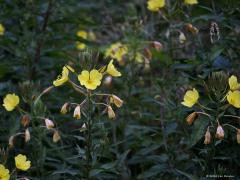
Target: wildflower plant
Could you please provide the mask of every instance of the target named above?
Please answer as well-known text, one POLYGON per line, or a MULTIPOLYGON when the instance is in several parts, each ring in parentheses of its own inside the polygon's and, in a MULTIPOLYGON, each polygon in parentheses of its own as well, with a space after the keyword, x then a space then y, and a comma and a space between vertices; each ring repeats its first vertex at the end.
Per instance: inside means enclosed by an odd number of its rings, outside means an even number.
POLYGON ((197 127, 202 130, 202 135, 200 132, 200 136, 195 139, 197 141, 204 135, 205 137, 204 144, 210 144, 218 140, 222 141, 226 138, 226 134, 229 134, 232 130, 235 134, 235 138, 237 143, 239 143, 239 125, 240 117, 235 114, 236 110, 240 108, 240 93, 239 84, 236 76, 233 75, 229 77, 223 72, 214 72, 208 77, 208 81, 204 85, 206 94, 204 95, 200 93, 194 88, 193 90, 189 90, 185 93, 184 98, 182 103, 185 107, 192 108, 193 112, 188 115, 186 119, 187 123, 191 125, 195 123, 201 124, 201 127, 197 127), (208 100, 202 101, 206 104, 202 105, 201 99, 207 97, 208 100))
MULTIPOLYGON (((59 112, 64 115, 70 113, 73 108, 72 116, 75 120, 80 122, 82 124, 80 130, 79 128, 79 133, 84 133, 85 140, 84 151, 84 161, 85 159, 84 168, 84 177, 90 180, 90 172, 94 163, 95 159, 94 150, 94 137, 92 136, 94 127, 97 122, 94 119, 94 112, 97 107, 99 107, 103 114, 107 114, 109 119, 112 120, 116 118, 116 115, 114 111, 115 108, 120 108, 123 104, 123 102, 117 95, 105 93, 100 93, 99 90, 103 79, 105 75, 116 77, 120 77, 121 73, 117 69, 114 64, 113 60, 110 60, 108 64, 98 68, 94 64, 95 68, 82 68, 78 73, 75 69, 68 65, 64 66, 62 72, 57 79, 53 81, 53 85, 56 87, 69 83, 73 89, 80 95, 82 100, 79 102, 68 102, 64 103, 59 112), (76 79, 70 78, 70 73, 75 77, 76 79)), ((91 57, 91 54, 89 57, 87 54, 87 58, 91 57)))

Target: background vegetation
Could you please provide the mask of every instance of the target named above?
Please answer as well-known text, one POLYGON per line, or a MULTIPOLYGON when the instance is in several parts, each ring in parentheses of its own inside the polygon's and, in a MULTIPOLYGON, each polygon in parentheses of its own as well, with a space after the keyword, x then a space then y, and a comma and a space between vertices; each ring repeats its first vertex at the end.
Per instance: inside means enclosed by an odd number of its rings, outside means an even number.
MULTIPOLYGON (((115 94, 124 100, 123 108, 116 110, 117 119, 110 120, 95 109, 93 133, 94 153, 90 175, 92 179, 177 179, 193 179, 204 178, 208 175, 217 174, 240 176, 240 147, 236 140, 235 133, 229 131, 225 139, 217 141, 209 145, 203 145, 205 131, 201 125, 201 119, 191 126, 187 124, 185 118, 192 111, 182 106, 181 101, 186 90, 197 86, 200 92, 204 91, 204 83, 212 72, 222 71, 228 74, 239 75, 239 67, 240 49, 239 45, 240 23, 240 0, 199 0, 199 4, 191 6, 184 4, 182 0, 166 0, 166 6, 158 12, 149 11, 145 0, 32 0, 0 0, 0 23, 4 25, 5 31, 4 35, 0 37, 0 95, 2 99, 8 92, 14 92, 22 98, 21 106, 28 111, 31 117, 31 124, 29 128, 31 135, 31 140, 25 144, 23 135, 18 136, 14 142, 14 147, 9 147, 9 138, 19 132, 24 132, 24 128, 21 124, 22 116, 16 111, 8 112, 1 106, 0 111, 0 125, 1 159, 8 157, 7 167, 13 167, 12 160, 16 154, 21 153, 26 154, 33 164, 28 172, 20 172, 19 175, 34 179, 84 179, 86 174, 84 168, 84 132, 79 131, 83 124, 83 120, 77 120, 72 117, 72 113, 65 115, 60 115, 60 109, 65 102, 74 101, 80 101, 81 97, 77 94, 67 85, 56 88, 43 95, 37 103, 33 103, 36 98, 43 90, 51 85, 65 64, 72 65, 79 73, 83 67, 93 67, 107 63, 111 59, 105 56, 105 51, 112 43, 119 42, 128 46, 129 53, 124 57, 123 64, 115 61, 122 76, 109 82, 104 81, 99 92, 106 92, 115 94), (52 132, 45 129, 43 123, 35 116, 46 117, 54 121, 62 139, 56 143, 52 141, 52 132), (75 35, 80 30, 96 33, 96 40, 83 39, 75 35), (210 30, 213 22, 217 24, 219 29, 219 34, 213 34, 211 43, 210 30), (135 56, 138 51, 148 60, 138 63, 135 56), (76 41, 80 41, 88 46, 83 50, 76 49, 76 41), (189 23, 199 31, 189 30, 188 22, 189 23), (154 46, 154 41, 160 42, 162 46, 154 46)), ((232 114, 239 115, 239 110, 231 110, 232 114)), ((239 120, 236 126, 240 127, 239 120)))

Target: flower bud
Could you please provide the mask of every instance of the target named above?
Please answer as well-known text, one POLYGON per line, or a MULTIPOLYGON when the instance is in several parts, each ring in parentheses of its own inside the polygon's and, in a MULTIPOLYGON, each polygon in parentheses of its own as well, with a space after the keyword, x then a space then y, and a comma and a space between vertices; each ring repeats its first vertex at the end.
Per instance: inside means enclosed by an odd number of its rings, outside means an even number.
POLYGON ((218 125, 215 137, 219 139, 223 139, 224 137, 224 131, 221 125, 218 125))
POLYGON ((152 58, 152 51, 151 53, 150 49, 146 48, 144 50, 144 56, 149 60, 153 59, 152 58))
POLYGON ((47 129, 52 129, 54 126, 53 120, 52 122, 51 120, 46 118, 45 121, 45 125, 47 129))
POLYGON ((25 127, 27 127, 29 125, 30 121, 30 116, 26 114, 24 115, 23 116, 21 120, 21 124, 25 127))
POLYGON ((191 24, 189 23, 188 22, 185 26, 187 30, 191 32, 192 34, 196 34, 200 31, 198 29, 191 24))
POLYGON ((107 109, 109 119, 114 119, 115 118, 115 114, 111 106, 108 106, 107 109))
POLYGON ((157 50, 158 51, 160 51, 163 47, 163 46, 160 42, 156 41, 153 41, 151 44, 151 46, 157 50))
POLYGON ((13 136, 10 136, 8 144, 9 144, 10 148, 14 147, 14 141, 15 135, 11 135, 13 136))
POLYGON ((80 129, 80 132, 82 132, 86 130, 87 128, 86 129, 86 124, 84 123, 80 129))
POLYGON ((123 105, 123 100, 121 100, 118 96, 114 95, 112 95, 111 98, 112 102, 119 108, 123 105))
POLYGON ((81 117, 81 112, 80 105, 76 106, 76 107, 74 111, 73 117, 77 119, 80 119, 81 117))
POLYGON ((190 126, 197 117, 198 115, 196 112, 192 112, 194 113, 189 114, 186 119, 187 122, 190 126))
POLYGON ((240 143, 240 129, 238 129, 237 132, 237 141, 239 145, 240 143))
POLYGON ((58 131, 56 130, 55 129, 53 136, 53 142, 55 142, 55 143, 59 141, 61 138, 58 131))
POLYGON ((27 144, 28 140, 29 142, 31 138, 30 133, 28 127, 25 131, 25 141, 27 144))
POLYGON ((62 107, 60 112, 62 113, 60 114, 66 114, 68 110, 69 103, 65 103, 62 107))
POLYGON ((112 76, 107 76, 104 80, 104 82, 103 80, 104 85, 109 86, 111 86, 112 82, 112 76))
POLYGON ((208 128, 205 134, 205 137, 204 144, 206 144, 206 145, 211 143, 211 134, 209 130, 209 128, 208 128))
POLYGON ((180 32, 179 39, 179 41, 182 45, 186 40, 186 35, 185 37, 184 33, 180 32))

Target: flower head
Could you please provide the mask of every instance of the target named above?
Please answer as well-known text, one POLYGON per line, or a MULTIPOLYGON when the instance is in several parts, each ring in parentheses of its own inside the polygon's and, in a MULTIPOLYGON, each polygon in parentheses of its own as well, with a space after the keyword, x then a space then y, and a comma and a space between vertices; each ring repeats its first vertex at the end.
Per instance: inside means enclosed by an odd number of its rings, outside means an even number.
POLYGON ((12 94, 7 94, 4 99, 3 101, 3 105, 7 111, 11 111, 18 105, 20 100, 19 101, 19 97, 15 94, 14 93, 12 94))
POLYGON ((15 157, 15 162, 16 168, 21 170, 25 171, 29 169, 31 165, 31 161, 27 161, 27 157, 24 155, 20 154, 15 157))
POLYGON ((112 44, 106 51, 105 54, 106 57, 110 57, 117 60, 118 61, 122 61, 125 54, 126 55, 128 51, 128 50, 127 46, 123 45, 123 44, 119 42, 117 43, 112 44))
POLYGON ((147 4, 148 4, 147 8, 151 11, 155 12, 159 10, 159 9, 164 7, 165 5, 165 0, 148 0, 147 4))
POLYGON ((55 86, 59 86, 63 84, 68 81, 68 78, 69 72, 68 68, 64 66, 62 70, 62 72, 54 82, 53 80, 53 85, 55 86))
POLYGON ((118 77, 121 76, 121 73, 117 70, 113 64, 113 60, 111 60, 107 66, 107 68, 106 72, 112 76, 114 77, 118 77))
POLYGON ((9 180, 10 178, 9 170, 5 168, 5 166, 1 164, 0 165, 0 180, 9 180))
POLYGON ((237 91, 229 91, 227 95, 227 100, 229 103, 230 104, 237 108, 240 108, 240 91, 236 90, 237 91))
POLYGON ((191 5, 198 4, 198 1, 196 0, 184 0, 184 3, 187 4, 191 5))
POLYGON ((199 95, 198 91, 194 88, 193 90, 188 90, 184 96, 184 100, 181 104, 188 107, 191 107, 198 102, 199 96, 199 95))
POLYGON ((81 85, 85 86, 87 89, 94 90, 101 84, 102 76, 102 74, 95 69, 91 70, 90 72, 86 70, 82 71, 80 75, 78 76, 78 80, 79 80, 81 85))
POLYGON ((240 89, 240 83, 238 83, 237 77, 233 75, 228 79, 229 86, 231 91, 232 89, 232 91, 240 89))
POLYGON ((0 35, 4 35, 5 29, 3 25, 1 23, 0 25, 0 35))

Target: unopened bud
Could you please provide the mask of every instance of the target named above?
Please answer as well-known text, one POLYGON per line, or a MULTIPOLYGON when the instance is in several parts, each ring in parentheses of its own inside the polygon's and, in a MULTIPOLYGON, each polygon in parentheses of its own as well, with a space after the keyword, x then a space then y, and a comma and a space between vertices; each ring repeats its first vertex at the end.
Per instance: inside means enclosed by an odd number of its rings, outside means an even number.
POLYGON ((209 128, 208 128, 205 134, 205 137, 204 144, 206 144, 206 145, 211 143, 211 134, 209 130, 209 128))
POLYGON ((81 117, 81 112, 80 105, 76 106, 76 108, 74 110, 74 112, 73 117, 77 119, 80 119, 81 117))
POLYGON ((25 131, 25 142, 31 141, 30 140, 31 138, 30 133, 28 127, 25 131))
POLYGON ((193 122, 197 117, 198 116, 196 112, 192 112, 194 113, 189 114, 186 119, 187 122, 190 126, 193 122))
POLYGON ((65 114, 69 111, 68 110, 69 103, 65 103, 62 107, 60 112, 62 113, 60 114, 65 114))
POLYGON ((191 24, 189 23, 188 23, 185 25, 187 30, 194 34, 196 34, 200 31, 198 29, 191 24))
POLYGON ((123 104, 123 100, 121 100, 118 96, 114 95, 111 96, 111 100, 119 109, 123 104))
POLYGON ((163 46, 162 43, 161 43, 157 41, 153 41, 151 44, 152 47, 158 51, 162 50, 163 46))
POLYGON ((107 109, 109 119, 114 119, 115 118, 115 114, 111 106, 108 106, 107 109))
POLYGON ((153 59, 152 58, 152 51, 151 53, 150 49, 146 48, 144 48, 144 56, 149 60, 153 59))
POLYGON ((223 139, 224 137, 224 131, 221 125, 218 125, 215 137, 219 139, 223 139))
POLYGON ((109 86, 111 86, 112 82, 112 76, 107 76, 104 80, 104 82, 103 80, 104 85, 109 86))
POLYGON ((238 129, 237 132, 237 141, 239 145, 240 143, 240 129, 238 129))
POLYGON ((24 114, 21 120, 21 124, 25 127, 27 127, 29 125, 30 121, 30 116, 26 114, 25 116, 24 114))
POLYGON ((81 132, 85 131, 87 128, 86 129, 86 124, 84 123, 81 128, 80 131, 81 132))
POLYGON ((179 39, 179 41, 182 45, 186 40, 186 35, 185 37, 184 33, 180 32, 179 39))
POLYGON ((59 141, 61 138, 58 131, 56 130, 55 129, 53 136, 53 142, 55 142, 55 143, 59 141))
POLYGON ((46 118, 45 121, 45 125, 47 129, 52 129, 54 126, 53 120, 52 122, 51 120, 46 118))
POLYGON ((14 145, 14 141, 15 135, 11 135, 13 136, 10 136, 8 144, 9 144, 9 145, 11 149, 14 145))

